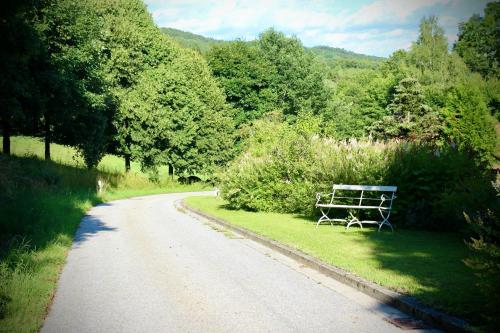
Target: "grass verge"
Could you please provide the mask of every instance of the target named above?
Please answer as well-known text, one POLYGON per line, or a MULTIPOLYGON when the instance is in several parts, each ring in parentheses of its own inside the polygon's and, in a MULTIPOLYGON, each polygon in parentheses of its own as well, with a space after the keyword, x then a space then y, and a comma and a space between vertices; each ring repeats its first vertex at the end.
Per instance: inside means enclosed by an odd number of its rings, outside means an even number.
POLYGON ((205 212, 210 215, 216 217, 302 251, 332 265, 342 268, 363 278, 402 293, 410 295, 433 307, 468 320, 477 325, 481 319, 481 310, 484 300, 476 288, 476 275, 464 265, 463 260, 471 254, 458 234, 438 233, 408 230, 399 230, 393 233, 386 231, 378 232, 372 228, 357 229, 353 228, 346 231, 342 225, 334 226, 324 225, 316 229, 314 221, 306 217, 290 214, 251 212, 227 209, 224 201, 220 198, 208 197, 190 197, 185 200, 187 205, 205 212))

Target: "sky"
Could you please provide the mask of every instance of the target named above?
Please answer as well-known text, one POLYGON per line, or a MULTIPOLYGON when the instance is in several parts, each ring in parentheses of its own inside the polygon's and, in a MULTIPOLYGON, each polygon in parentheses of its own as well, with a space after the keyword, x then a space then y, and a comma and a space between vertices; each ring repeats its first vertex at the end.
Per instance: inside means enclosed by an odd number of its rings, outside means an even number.
POLYGON ((407 49, 418 36, 418 26, 422 17, 432 15, 438 16, 450 44, 456 40, 459 22, 465 21, 474 13, 481 14, 489 0, 332 0, 156 0, 145 0, 149 10, 158 26, 174 28, 222 40, 232 40, 236 39, 251 40, 258 38, 259 34, 271 26, 289 36, 297 36, 306 47, 322 45, 342 48, 359 53, 386 57, 399 49, 407 49))

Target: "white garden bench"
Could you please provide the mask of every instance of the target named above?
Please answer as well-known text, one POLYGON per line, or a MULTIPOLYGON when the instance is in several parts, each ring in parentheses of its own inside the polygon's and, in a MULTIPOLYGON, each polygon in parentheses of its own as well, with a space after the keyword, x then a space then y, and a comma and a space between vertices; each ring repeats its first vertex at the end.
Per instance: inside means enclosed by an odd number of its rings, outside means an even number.
POLYGON ((320 209, 322 215, 319 219, 316 226, 317 227, 323 222, 335 222, 333 221, 347 222, 346 230, 353 224, 357 224, 362 228, 364 224, 377 224, 379 232, 383 225, 389 226, 393 231, 393 227, 389 221, 393 202, 396 197, 397 186, 376 186, 354 185, 340 185, 334 184, 332 192, 326 195, 317 194, 317 201, 315 206, 320 209), (352 210, 378 210, 381 220, 360 220, 352 214, 352 210), (349 217, 341 219, 329 217, 330 212, 335 209, 345 209, 349 211, 349 217))

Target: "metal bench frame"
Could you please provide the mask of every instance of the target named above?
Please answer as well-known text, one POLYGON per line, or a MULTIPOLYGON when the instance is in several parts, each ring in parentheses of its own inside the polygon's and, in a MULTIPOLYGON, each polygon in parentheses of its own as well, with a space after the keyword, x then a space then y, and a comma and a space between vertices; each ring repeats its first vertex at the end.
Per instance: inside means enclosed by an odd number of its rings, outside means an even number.
POLYGON ((369 224, 374 224, 378 225, 378 232, 386 224, 393 232, 393 227, 389 220, 393 202, 396 197, 397 186, 378 186, 352 185, 333 184, 332 193, 324 195, 317 193, 316 197, 317 199, 315 207, 319 208, 322 215, 319 219, 316 226, 317 227, 323 222, 329 222, 333 225, 333 221, 342 222, 347 222, 346 231, 352 224, 358 224, 362 229, 364 223, 369 224), (337 209, 378 210, 381 216, 381 221, 364 220, 360 220, 349 211, 349 217, 343 219, 331 218, 328 215, 332 209, 337 209), (337 190, 360 192, 360 197, 354 197, 336 196, 337 190), (364 197, 365 192, 386 192, 381 194, 380 198, 376 198, 364 197), (342 204, 336 203, 336 199, 348 199, 353 201, 357 201, 358 204, 342 204), (324 197, 328 197, 328 203, 321 203, 324 197))

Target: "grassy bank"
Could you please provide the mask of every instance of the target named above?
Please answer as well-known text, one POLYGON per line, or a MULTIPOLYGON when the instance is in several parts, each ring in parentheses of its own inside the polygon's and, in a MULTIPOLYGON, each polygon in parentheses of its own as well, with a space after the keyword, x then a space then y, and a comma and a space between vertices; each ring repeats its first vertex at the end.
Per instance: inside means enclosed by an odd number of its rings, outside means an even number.
POLYGON ((372 228, 358 229, 354 227, 347 231, 341 226, 333 226, 326 225, 315 228, 315 221, 298 215, 288 214, 253 212, 227 209, 222 199, 211 197, 193 197, 186 199, 186 203, 209 214, 300 250, 325 262, 344 269, 368 280, 397 291, 414 296, 426 304, 477 323, 480 319, 481 304, 485 303, 475 286, 476 277, 461 261, 469 255, 469 251, 458 234, 405 230, 399 230, 393 233, 387 231, 378 233, 372 228))
POLYGON ((151 182, 134 163, 132 173, 126 174, 117 171, 123 169, 123 159, 108 154, 97 170, 87 170, 73 154, 73 149, 57 145, 52 145, 53 162, 44 161, 39 158, 44 149, 42 143, 35 139, 18 137, 13 139, 12 150, 17 156, 8 157, 0 155, 0 332, 36 332, 42 324, 55 290, 56 283, 80 220, 88 209, 98 203, 132 196, 207 189, 203 184, 181 185, 163 174, 158 182, 151 182), (101 194, 96 194, 96 183, 98 179, 104 182, 105 188, 101 194))

